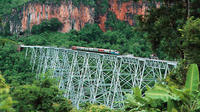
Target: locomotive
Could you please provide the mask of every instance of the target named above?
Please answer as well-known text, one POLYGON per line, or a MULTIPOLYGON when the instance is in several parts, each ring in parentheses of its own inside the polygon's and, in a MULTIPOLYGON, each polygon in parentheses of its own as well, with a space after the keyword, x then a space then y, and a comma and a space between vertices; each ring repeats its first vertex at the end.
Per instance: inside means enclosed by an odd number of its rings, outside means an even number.
POLYGON ((72 46, 71 49, 74 50, 86 51, 91 52, 95 52, 108 54, 119 55, 120 54, 119 51, 115 50, 105 49, 94 48, 82 47, 76 46, 72 46))

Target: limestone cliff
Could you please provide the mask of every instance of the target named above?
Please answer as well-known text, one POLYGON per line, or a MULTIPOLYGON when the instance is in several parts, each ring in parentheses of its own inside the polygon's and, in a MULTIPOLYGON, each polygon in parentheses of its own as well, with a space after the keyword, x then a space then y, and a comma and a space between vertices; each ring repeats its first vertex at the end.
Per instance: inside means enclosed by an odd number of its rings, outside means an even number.
POLYGON ((43 19, 47 19, 56 18, 63 23, 63 27, 62 32, 67 32, 71 30, 72 29, 79 30, 87 23, 94 23, 94 8, 90 8, 82 5, 78 8, 72 5, 72 2, 67 2, 69 3, 62 3, 61 5, 47 4, 33 3, 29 4, 23 8, 23 16, 21 21, 22 25, 22 30, 27 30, 25 29, 30 28, 35 24, 40 24, 43 19))
MULTIPOLYGON (((109 11, 113 11, 111 12, 115 13, 117 19, 121 20, 122 21, 127 21, 130 25, 134 25, 134 16, 137 15, 145 15, 146 11, 148 8, 149 3, 145 2, 141 2, 143 1, 141 0, 138 2, 134 2, 131 0, 128 2, 120 2, 120 0, 109 0, 109 4, 110 6, 109 11)), ((105 31, 105 26, 104 24, 106 20, 106 14, 102 16, 100 16, 100 23, 99 25, 102 30, 105 31)))
MULTIPOLYGON (((4 17, 4 22, 8 22, 10 26, 10 31, 13 33, 22 32, 28 29, 31 29, 34 24, 40 24, 43 19, 47 19, 56 18, 63 23, 63 27, 61 31, 62 32, 68 32, 72 29, 79 30, 84 27, 84 25, 88 23, 91 24, 95 23, 97 20, 94 19, 98 19, 98 23, 100 27, 104 32, 105 30, 105 23, 107 18, 107 14, 106 13, 101 15, 95 15, 95 7, 83 6, 85 5, 81 4, 77 7, 73 5, 72 1, 69 0, 68 2, 62 2, 59 4, 48 3, 48 2, 43 4, 38 2, 29 2, 23 5, 19 11, 13 10, 12 14, 4 17)), ((134 25, 134 16, 137 15, 144 15, 146 10, 148 9, 148 3, 144 2, 133 2, 132 0, 128 2, 121 2, 121 0, 109 0, 109 6, 108 11, 112 11, 116 16, 116 18, 122 21, 127 21, 130 25, 134 25)))

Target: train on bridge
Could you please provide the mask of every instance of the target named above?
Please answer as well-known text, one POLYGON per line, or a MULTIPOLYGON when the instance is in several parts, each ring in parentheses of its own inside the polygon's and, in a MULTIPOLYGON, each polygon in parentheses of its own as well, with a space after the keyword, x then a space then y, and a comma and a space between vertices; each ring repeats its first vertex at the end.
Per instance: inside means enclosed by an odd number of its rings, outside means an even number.
MULTIPOLYGON (((120 55, 119 51, 115 50, 105 49, 96 48, 82 47, 76 46, 72 46, 71 48, 72 50, 76 50, 90 52, 102 53, 107 54, 120 55)), ((19 52, 24 49, 22 48, 24 47, 21 47, 25 45, 18 45, 17 51, 19 52)))
MULTIPOLYGON (((120 55, 120 52, 116 50, 105 49, 97 48, 83 47, 77 46, 73 46, 69 49, 81 51, 92 52, 98 53, 109 54, 116 55, 120 55)), ((157 59, 158 60, 159 59, 156 54, 150 54, 152 55, 148 58, 153 59, 157 59)), ((24 49, 22 48, 24 47, 21 47, 25 45, 18 45, 17 51, 19 52, 24 49)), ((133 54, 126 54, 128 55, 124 55, 122 56, 129 57, 134 57, 133 54)))
POLYGON ((119 51, 115 50, 105 49, 96 48, 82 47, 76 46, 72 46, 71 49, 74 50, 86 51, 90 52, 94 52, 107 54, 120 55, 119 51))

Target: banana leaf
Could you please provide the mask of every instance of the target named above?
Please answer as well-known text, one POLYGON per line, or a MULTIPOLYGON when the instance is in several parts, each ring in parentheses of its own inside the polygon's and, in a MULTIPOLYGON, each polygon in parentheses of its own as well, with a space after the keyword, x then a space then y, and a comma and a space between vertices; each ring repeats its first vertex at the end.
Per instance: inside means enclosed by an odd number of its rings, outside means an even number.
POLYGON ((197 64, 191 64, 189 67, 187 74, 185 88, 189 90, 190 92, 190 93, 194 91, 197 91, 198 90, 199 80, 199 73, 197 64))

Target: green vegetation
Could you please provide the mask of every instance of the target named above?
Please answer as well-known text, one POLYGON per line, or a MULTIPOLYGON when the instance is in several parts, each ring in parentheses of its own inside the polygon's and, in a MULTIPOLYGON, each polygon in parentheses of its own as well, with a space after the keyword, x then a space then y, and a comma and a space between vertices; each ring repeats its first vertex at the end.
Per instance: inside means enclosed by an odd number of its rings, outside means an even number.
POLYGON ((184 26, 182 30, 181 28, 180 30, 182 34, 182 41, 183 39, 182 47, 184 52, 184 56, 189 63, 198 63, 196 64, 200 65, 200 58, 199 60, 200 54, 200 49, 199 51, 200 45, 199 46, 200 40, 200 18, 196 19, 195 20, 192 16, 192 18, 190 18, 184 26))
MULTIPOLYGON (((86 6, 95 7, 96 6, 95 1, 96 0, 72 0, 73 5, 78 6, 76 7, 80 7, 81 4, 86 6)), ((65 0, 67 1, 69 0, 65 0)))
POLYGON ((198 68, 196 64, 191 64, 188 70, 187 75, 185 86, 184 88, 180 89, 177 88, 173 86, 169 86, 161 84, 158 84, 156 85, 152 88, 148 88, 146 92, 144 93, 145 95, 144 97, 142 96, 141 91, 138 87, 134 88, 134 94, 128 94, 127 97, 126 103, 127 103, 126 107, 126 111, 134 112, 135 111, 142 111, 161 112, 165 111, 172 112, 196 112, 200 111, 200 103, 199 105, 200 98, 199 87, 198 89, 199 81, 199 73, 198 68))
POLYGON ((0 76, 0 111, 3 112, 14 112, 14 108, 13 110, 12 106, 14 102, 12 99, 12 98, 9 93, 9 86, 7 86, 5 80, 2 76, 1 74, 0 76))
MULTIPOLYGON (((79 31, 72 30, 67 33, 56 32, 62 28, 62 24, 55 18, 48 20, 44 20, 40 25, 34 25, 31 31, 27 31, 24 36, 11 35, 9 31, 10 27, 9 23, 2 24, 2 15, 11 13, 12 8, 16 8, 20 5, 33 0, 0 0, 0 27, 3 26, 4 30, 1 31, 0 38, 0 70, 2 75, 0 75, 0 112, 10 112, 14 111, 19 112, 23 112, 27 111, 32 112, 70 112, 114 112, 118 111, 133 112, 143 111, 160 112, 164 111, 173 112, 200 112, 199 73, 198 68, 200 68, 200 15, 199 0, 187 0, 183 1, 177 0, 164 0, 161 8, 149 7, 149 14, 144 16, 139 16, 136 24, 134 27, 129 25, 122 21, 116 19, 116 15, 108 10, 109 8, 108 0, 72 0, 75 6, 80 6, 80 3, 89 6, 94 7, 97 15, 107 14, 106 28, 107 32, 103 32, 99 27, 98 24, 87 24, 84 28, 79 31), (30 57, 25 58, 24 51, 18 52, 17 49, 17 44, 34 45, 53 46, 70 48, 72 46, 79 46, 103 48, 118 50, 122 54, 133 54, 134 56, 149 57, 153 52, 161 59, 178 60, 180 64, 170 73, 168 75, 165 81, 157 83, 152 88, 148 87, 144 90, 141 90, 137 87, 133 89, 134 94, 127 94, 127 99, 125 102, 125 108, 120 110, 110 109, 102 105, 90 104, 83 105, 81 111, 74 108, 69 100, 63 97, 63 92, 56 87, 57 79, 50 78, 50 74, 43 75, 39 80, 35 78, 35 74, 30 65, 30 57)), ((60 0, 52 0, 52 3, 61 3, 60 0)), ((43 3, 47 0, 34 0, 43 3)), ((121 0, 122 3, 130 0, 121 0)))
POLYGON ((148 34, 147 37, 147 38, 152 44, 152 48, 154 52, 155 53, 160 57, 167 57, 169 60, 171 56, 173 58, 178 58, 183 57, 183 52, 181 48, 180 38, 179 38, 181 35, 177 28, 181 28, 185 21, 184 15, 185 13, 185 11, 181 9, 183 9, 183 4, 176 4, 171 7, 166 6, 164 5, 160 8, 151 8, 153 9, 149 11, 150 15, 145 16, 145 19, 140 21, 140 29, 148 34), (163 51, 166 54, 164 55, 163 56, 163 51), (167 42, 168 44, 165 43, 167 42))
POLYGON ((7 82, 7 83, 15 85, 22 85, 28 83, 32 83, 32 82, 34 79, 34 74, 32 72, 30 64, 29 66, 30 61, 29 58, 26 58, 25 60, 24 53, 20 52, 17 52, 17 46, 11 44, 11 45, 7 43, 4 47, 0 47, 0 70, 2 73, 7 82), (27 67, 22 67, 25 66, 27 67))
POLYGON ((105 106, 101 105, 98 105, 91 104, 84 106, 83 109, 78 111, 77 109, 77 112, 91 112, 89 111, 94 112, 114 112, 114 110, 112 110, 109 108, 105 106))
POLYGON ((40 23, 42 24, 37 25, 33 25, 31 32, 33 34, 39 34, 45 31, 50 31, 54 32, 57 31, 62 28, 62 24, 57 18, 53 18, 50 20, 44 20, 40 23))
POLYGON ((56 80, 55 80, 49 77, 52 75, 48 74, 43 74, 45 75, 41 75, 40 80, 37 80, 32 83, 34 84, 28 85, 24 85, 16 87, 12 93, 12 97, 17 101, 19 102, 14 105, 16 111, 21 112, 30 111, 34 110, 34 111, 53 112, 70 112, 68 111, 72 110, 72 103, 63 97, 63 93, 58 89, 56 80))
POLYGON ((178 64, 176 69, 172 70, 168 75, 166 79, 166 83, 167 81, 168 85, 172 85, 178 87, 176 88, 180 88, 184 87, 186 80, 186 75, 188 68, 187 64, 188 65, 186 60, 181 60, 178 64))
POLYGON ((18 8, 16 7, 20 6, 29 1, 30 0, 1 0, 0 3, 0 18, 2 15, 9 14, 11 13, 13 8, 18 8))
MULTIPOLYGON (((141 15, 139 23, 140 24, 138 28, 139 30, 144 32, 147 33, 147 38, 151 43, 153 52, 157 54, 160 57, 164 57, 168 59, 172 59, 176 58, 177 59, 181 58, 185 58, 184 55, 186 55, 185 52, 185 45, 182 45, 186 42, 186 38, 181 38, 181 32, 177 29, 182 29, 188 19, 192 16, 195 18, 199 17, 200 11, 199 13, 199 8, 195 7, 197 6, 195 5, 199 3, 199 0, 191 0, 193 1, 188 0, 184 1, 174 0, 175 1, 168 0, 164 0, 165 5, 163 5, 159 8, 153 7, 149 11, 150 15, 145 15, 144 19, 141 15)), ((186 26, 190 27, 189 25, 186 26)), ((193 29, 192 26, 191 29, 193 29)))
POLYGON ((109 7, 109 3, 108 0, 96 0, 96 8, 95 6, 96 10, 95 12, 97 16, 98 15, 103 15, 107 13, 105 12, 107 12, 109 7))
MULTIPOLYGON (((97 24, 89 24, 85 25, 85 27, 79 31, 77 31, 73 30, 68 33, 64 34, 65 33, 54 32, 57 31, 62 26, 58 20, 56 19, 47 20, 43 21, 40 25, 34 25, 31 31, 33 35, 26 37, 20 37, 17 41, 22 43, 26 45, 40 45, 53 46, 70 48, 72 46, 77 46, 94 47, 99 48, 114 49, 120 51, 121 54, 129 54, 127 53, 133 54, 136 56, 149 57, 151 53, 150 43, 146 42, 144 38, 143 39, 144 35, 129 25, 125 24, 125 23, 115 19, 115 21, 113 21, 107 20, 111 23, 107 25, 109 26, 107 27, 116 27, 111 30, 107 30, 107 32, 103 32, 99 27, 97 24), (120 47, 122 45, 125 47, 120 47)), ((19 37, 10 37, 10 39, 17 40, 15 39, 19 37)))

